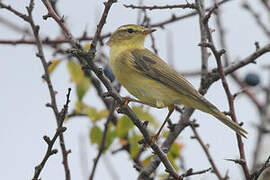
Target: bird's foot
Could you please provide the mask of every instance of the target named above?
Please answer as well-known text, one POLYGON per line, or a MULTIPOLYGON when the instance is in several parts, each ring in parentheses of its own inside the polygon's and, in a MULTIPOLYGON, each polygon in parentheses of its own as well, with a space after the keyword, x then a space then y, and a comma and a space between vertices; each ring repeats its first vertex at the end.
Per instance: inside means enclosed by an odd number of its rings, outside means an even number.
POLYGON ((152 145, 158 141, 159 135, 157 134, 155 135, 154 135, 150 138, 152 138, 151 141, 151 145, 152 145))
POLYGON ((133 99, 129 97, 123 97, 122 100, 123 104, 122 102, 122 108, 126 108, 127 107, 129 102, 133 101, 135 99, 133 99))

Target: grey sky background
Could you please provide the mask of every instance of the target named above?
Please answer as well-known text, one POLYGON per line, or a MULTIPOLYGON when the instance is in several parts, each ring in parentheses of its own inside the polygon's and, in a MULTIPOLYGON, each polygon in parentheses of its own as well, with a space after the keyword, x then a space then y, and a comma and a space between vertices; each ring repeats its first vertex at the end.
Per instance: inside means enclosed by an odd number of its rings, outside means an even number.
MULTIPOLYGON (((41 79, 43 71, 40 61, 35 55, 37 47, 30 45, 22 45, 12 46, 0 45, 0 55, 1 63, 0 80, 1 84, 0 93, 1 120, 0 133, 0 179, 10 180, 15 179, 31 179, 34 173, 34 168, 42 159, 47 147, 42 138, 45 134, 52 138, 56 128, 56 123, 52 110, 44 106, 50 100, 47 86, 41 79)), ((162 29, 158 28, 154 34, 159 55, 166 61, 168 56, 167 49, 168 34, 170 34, 173 48, 171 57, 173 58, 175 67, 180 73, 200 68, 200 49, 198 45, 200 39, 198 17, 196 16, 191 18, 171 24, 162 29)), ((225 28, 229 54, 232 60, 240 60, 255 51, 254 41, 258 41, 262 47, 269 42, 248 12, 240 8, 243 1, 235 0, 220 6, 222 20, 225 28)), ((210 144, 210 151, 223 175, 227 170, 231 178, 237 180, 242 174, 239 165, 223 160, 229 158, 238 158, 238 150, 234 133, 209 115, 196 111, 192 117, 197 119, 200 124, 199 132, 205 142, 210 144)), ((97 153, 96 146, 91 145, 88 138, 88 132, 91 124, 88 118, 75 118, 66 123, 67 130, 64 134, 67 148, 71 148, 72 152, 69 156, 69 161, 72 179, 87 179, 95 157, 97 153)), ((58 6, 60 13, 64 15, 68 26, 75 37, 81 36, 86 28, 89 35, 93 35, 99 18, 103 9, 102 1, 59 1, 58 6)), ((115 141, 111 148, 101 160, 97 168, 96 179, 113 179, 104 162, 110 163, 117 175, 114 179, 135 179, 137 174, 127 154, 123 152, 111 156, 110 151, 116 149, 120 146, 115 141)), ((254 140, 256 135, 252 124, 259 121, 255 108, 244 95, 240 95, 235 102, 238 120, 245 122, 245 127, 249 133, 248 139, 244 140, 246 151, 247 161, 251 162, 254 140)), ((184 145, 183 154, 188 168, 199 170, 210 167, 206 157, 197 142, 190 139, 191 131, 187 128, 178 138, 184 145)), ((121 0, 113 6, 103 30, 104 33, 113 31, 119 26, 125 24, 136 23, 138 10, 126 9, 123 4, 137 3, 137 1, 125 1, 121 0)), ((74 107, 76 94, 74 87, 70 82, 70 78, 66 67, 66 63, 62 63, 52 75, 53 84, 58 93, 56 98, 60 109, 63 105, 68 87, 73 89, 70 110, 74 107)), ((41 35, 52 38, 58 36, 59 32, 58 25, 51 19, 44 21, 41 16, 46 14, 46 10, 41 2, 37 0, 34 15, 36 23, 40 25, 41 35)), ((41 175, 42 180, 53 179, 64 179, 64 172, 61 162, 60 150, 57 155, 51 157, 47 163, 41 175)), ((212 85, 206 96, 212 102, 221 110, 228 111, 228 105, 226 97, 220 81, 212 85)), ((242 78, 248 72, 255 72, 259 74, 264 86, 269 80, 267 72, 262 70, 261 66, 269 63, 269 54, 259 57, 257 65, 251 64, 238 71, 242 78)), ((169 18, 172 12, 179 15, 190 11, 178 9, 176 10, 165 10, 147 11, 153 23, 169 18)), ((23 36, 0 23, 0 39, 18 39, 23 36)), ((104 105, 95 97, 96 91, 92 88, 83 101, 102 110, 104 105)), ((13 22, 20 26, 29 28, 28 24, 5 10, 0 9, 0 16, 13 22)), ((26 12, 25 8, 28 4, 28 0, 13 1, 9 0, 4 0, 5 3, 10 4, 19 11, 26 12)), ((147 5, 160 4, 174 4, 185 3, 185 1, 172 0, 166 2, 159 0, 157 1, 146 1, 147 5)), ((161 110, 151 109, 155 117, 162 122, 168 110, 161 110)), ((264 160, 269 153, 269 140, 260 157, 264 160)), ((239 88, 228 77, 232 93, 238 92, 239 88)), ((258 12, 265 11, 258 3, 249 1, 258 12)), ((50 48, 45 48, 45 54, 48 61, 53 59, 50 48)), ((188 78, 195 87, 199 88, 199 78, 188 78)), ((217 66, 212 55, 209 59, 210 69, 217 66)), ((214 175, 208 173, 200 179, 215 179, 214 175)), ((174 112, 172 119, 175 123, 178 119, 179 114, 174 112)), ((150 48, 150 38, 147 38, 146 46, 150 48)), ((269 22, 269 18, 262 13, 263 19, 269 22)), ((214 18, 211 18, 211 27, 214 28, 214 18)), ((127 95, 127 91, 122 91, 121 95, 127 95)), ((106 52, 110 52, 108 47, 104 47, 106 52)), ((158 170, 164 171, 162 164, 158 170)), ((214 2, 206 1, 208 6, 214 2)), ((213 33, 213 34, 217 41, 217 33, 213 33)), ((195 175, 192 179, 198 179, 195 175)), ((58 142, 55 147, 59 147, 58 142)))

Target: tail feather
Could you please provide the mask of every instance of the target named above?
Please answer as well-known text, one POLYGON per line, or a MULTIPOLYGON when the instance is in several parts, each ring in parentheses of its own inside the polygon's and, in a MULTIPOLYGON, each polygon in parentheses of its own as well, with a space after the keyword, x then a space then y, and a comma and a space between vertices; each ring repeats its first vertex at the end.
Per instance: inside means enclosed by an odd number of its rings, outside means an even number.
MULTIPOLYGON (((188 99, 190 100, 188 101, 181 101, 185 103, 182 103, 193 108, 198 109, 204 112, 208 113, 212 115, 218 119, 227 126, 231 128, 233 130, 238 134, 245 138, 247 138, 247 136, 248 132, 241 127, 240 125, 233 121, 223 113, 220 111, 212 104, 202 96, 201 96, 197 99, 193 99, 193 101, 190 101, 192 99, 188 99)), ((183 100, 183 98, 181 99, 183 100)))
POLYGON ((208 112, 211 114, 221 121, 223 123, 229 127, 233 130, 238 134, 244 137, 244 138, 248 138, 247 137, 246 135, 249 133, 245 130, 239 125, 235 122, 233 121, 229 118, 223 113, 219 111, 219 110, 215 108, 216 109, 211 109, 211 112, 208 112))

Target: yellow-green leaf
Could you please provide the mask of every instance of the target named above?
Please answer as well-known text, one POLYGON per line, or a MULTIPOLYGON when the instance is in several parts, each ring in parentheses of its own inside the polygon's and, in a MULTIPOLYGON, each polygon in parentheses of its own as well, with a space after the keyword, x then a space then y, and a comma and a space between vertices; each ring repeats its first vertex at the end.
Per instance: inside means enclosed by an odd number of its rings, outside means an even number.
POLYGON ((112 143, 116 136, 116 132, 115 129, 114 129, 112 124, 110 123, 108 128, 107 133, 105 144, 106 149, 108 149, 112 143))
POLYGON ((95 122, 98 116, 98 112, 96 108, 94 107, 86 106, 85 107, 84 106, 85 112, 87 115, 91 120, 92 121, 94 122, 94 120, 95 122))
POLYGON ((93 126, 90 130, 90 139, 92 144, 96 143, 97 144, 99 145, 101 143, 102 137, 103 132, 102 131, 98 126, 93 126))
POLYGON ((77 94, 79 102, 80 100, 81 102, 84 96, 88 90, 90 85, 90 81, 87 77, 83 77, 82 81, 80 82, 82 83, 77 84, 76 89, 77 94))
POLYGON ((130 118, 125 115, 121 117, 118 121, 116 131, 118 137, 123 138, 128 135, 129 128, 130 130, 134 125, 130 119, 130 118))
POLYGON ((82 70, 79 64, 75 62, 70 60, 67 65, 68 65, 68 69, 71 76, 71 80, 77 84, 78 85, 83 81, 84 75, 82 70))
POLYGON ((179 158, 181 150, 183 146, 182 144, 177 144, 179 143, 174 142, 171 147, 169 152, 168 153, 168 158, 175 169, 177 170, 180 169, 176 166, 175 161, 175 160, 179 158))
POLYGON ((57 66, 57 65, 62 61, 58 60, 54 59, 56 60, 52 60, 48 68, 49 74, 50 74, 54 71, 57 66))
POLYGON ((150 162, 153 156, 154 155, 151 155, 147 157, 142 161, 142 166, 144 167, 148 166, 148 165, 150 162))
POLYGON ((138 154, 139 150, 139 146, 138 141, 142 138, 133 131, 131 137, 127 140, 129 140, 130 148, 130 154, 131 158, 133 158, 138 154))
POLYGON ((167 155, 170 162, 174 168, 178 171, 179 168, 177 167, 175 163, 175 159, 173 157, 171 153, 167 153, 169 154, 167 155))
POLYGON ((181 151, 179 144, 178 144, 175 142, 174 142, 171 147, 169 152, 172 156, 174 159, 179 157, 180 153, 180 149, 181 151))
POLYGON ((83 109, 84 111, 84 106, 85 106, 81 101, 77 101, 75 105, 75 110, 73 110, 77 113, 82 113, 83 109))
POLYGON ((136 115, 137 115, 139 119, 144 120, 146 120, 150 122, 152 126, 153 125, 156 129, 158 126, 158 124, 154 118, 148 111, 144 110, 142 106, 136 106, 132 107, 132 109, 136 115))
POLYGON ((160 174, 159 177, 162 179, 167 179, 169 175, 170 174, 168 174, 162 173, 164 174, 160 174))
POLYGON ((104 118, 108 116, 108 110, 106 109, 99 111, 94 107, 87 106, 85 104, 84 108, 84 111, 91 120, 93 122, 95 122, 104 118))
POLYGON ((97 120, 100 120, 104 118, 108 117, 109 113, 110 112, 106 109, 105 109, 103 110, 102 110, 98 112, 98 116, 97 120))

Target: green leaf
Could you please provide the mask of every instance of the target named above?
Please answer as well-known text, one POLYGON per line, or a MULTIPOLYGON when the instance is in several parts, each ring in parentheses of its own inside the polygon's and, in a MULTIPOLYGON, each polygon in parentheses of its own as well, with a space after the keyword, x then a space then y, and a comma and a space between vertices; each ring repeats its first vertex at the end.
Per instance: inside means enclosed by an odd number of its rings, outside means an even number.
POLYGON ((103 132, 102 131, 99 127, 95 125, 96 126, 93 126, 90 130, 90 139, 92 144, 96 143, 97 144, 99 145, 101 143, 102 137, 103 132))
POLYGON ((152 126, 153 125, 156 129, 158 126, 158 124, 154 118, 148 111, 144 110, 142 106, 136 106, 132 107, 132 109, 136 115, 137 115, 139 119, 144 120, 146 120, 150 122, 152 126))
POLYGON ((127 136, 128 134, 129 129, 131 129, 134 125, 130 119, 130 118, 125 115, 123 116, 119 119, 117 124, 116 131, 118 137, 123 138, 127 136))
POLYGON ((84 111, 84 106, 85 106, 81 101, 77 101, 75 105, 75 107, 74 111, 77 113, 82 113, 83 109, 84 111))
POLYGON ((54 59, 56 60, 52 60, 48 68, 49 74, 50 74, 54 71, 57 66, 61 61, 62 60, 60 60, 54 59))
POLYGON ((181 148, 180 148, 179 144, 178 144, 175 142, 174 142, 171 147, 169 152, 172 156, 174 159, 179 157, 180 155, 181 148))
POLYGON ((95 107, 85 106, 84 108, 85 112, 87 115, 91 120, 92 121, 94 122, 94 120, 95 122, 98 116, 98 112, 96 108, 95 107))
POLYGON ((98 116, 97 120, 100 120, 104 118, 108 117, 109 113, 110 112, 106 109, 105 109, 103 110, 102 110, 98 112, 98 116))
POLYGON ((85 105, 84 107, 84 111, 91 120, 93 122, 95 122, 104 118, 108 116, 109 113, 107 109, 106 109, 99 111, 94 107, 87 106, 85 105))
POLYGON ((84 75, 79 64, 75 62, 70 60, 69 62, 68 60, 68 64, 67 64, 69 72, 71 76, 71 80, 77 84, 75 85, 78 85, 83 81, 84 75))
POLYGON ((80 65, 77 63, 73 61, 69 61, 67 65, 68 65, 68 69, 71 76, 71 80, 76 84, 76 91, 79 102, 80 100, 81 102, 84 96, 88 90, 90 85, 90 79, 86 77, 85 77, 80 65))
POLYGON ((76 89, 77 94, 79 102, 80 100, 81 102, 84 96, 88 90, 90 85, 90 80, 88 78, 84 77, 83 78, 80 84, 77 84, 76 89))
POLYGON ((142 137, 138 135, 133 131, 132 135, 131 136, 128 140, 130 145, 130 154, 131 158, 133 158, 138 154, 139 150, 139 146, 138 142, 141 138, 142 137))
POLYGON ((112 143, 116 136, 116 132, 114 127, 113 129, 113 125, 110 123, 108 128, 107 133, 105 145, 106 149, 108 149, 112 143))
POLYGON ((151 155, 147 157, 142 161, 142 166, 145 167, 149 164, 153 156, 154 155, 151 155))
POLYGON ((174 168, 178 171, 179 168, 177 167, 175 163, 175 159, 173 157, 171 153, 167 153, 169 154, 167 155, 170 162, 174 168))

